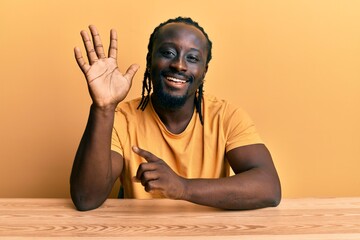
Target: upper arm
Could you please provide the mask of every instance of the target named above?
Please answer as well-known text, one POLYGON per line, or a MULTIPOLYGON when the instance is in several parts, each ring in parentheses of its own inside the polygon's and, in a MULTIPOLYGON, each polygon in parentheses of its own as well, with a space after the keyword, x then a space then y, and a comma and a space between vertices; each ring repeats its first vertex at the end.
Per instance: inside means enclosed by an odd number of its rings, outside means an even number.
POLYGON ((231 150, 226 153, 226 157, 229 163, 233 170, 236 174, 242 172, 243 172, 255 167, 264 167, 273 165, 272 160, 270 153, 264 144, 251 144, 253 145, 248 145, 235 148, 231 150))
POLYGON ((111 153, 112 171, 112 178, 114 182, 119 178, 123 169, 123 157, 119 153, 112 150, 111 153))
POLYGON ((275 184, 280 185, 278 175, 271 156, 270 152, 264 144, 253 144, 245 146, 238 147, 227 152, 226 155, 228 161, 235 174, 240 174, 240 173, 248 171, 252 169, 257 169, 261 173, 271 180, 275 184))

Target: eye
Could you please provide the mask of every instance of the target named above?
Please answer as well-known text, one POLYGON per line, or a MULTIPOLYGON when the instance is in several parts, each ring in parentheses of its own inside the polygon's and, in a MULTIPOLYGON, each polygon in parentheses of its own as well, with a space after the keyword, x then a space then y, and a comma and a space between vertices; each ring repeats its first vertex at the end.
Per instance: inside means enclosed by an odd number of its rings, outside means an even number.
POLYGON ((193 55, 188 55, 187 58, 188 61, 194 63, 198 62, 199 60, 199 58, 197 56, 193 55))
POLYGON ((175 56, 176 56, 176 52, 172 50, 161 50, 162 57, 163 56, 167 58, 171 58, 175 56))

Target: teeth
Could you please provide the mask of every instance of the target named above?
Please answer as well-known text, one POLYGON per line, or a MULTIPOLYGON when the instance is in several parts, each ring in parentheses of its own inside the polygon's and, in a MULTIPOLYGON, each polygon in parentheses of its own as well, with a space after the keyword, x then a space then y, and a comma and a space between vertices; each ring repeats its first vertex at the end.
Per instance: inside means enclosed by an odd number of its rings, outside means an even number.
POLYGON ((167 77, 167 80, 172 81, 178 83, 186 83, 186 81, 184 80, 179 79, 171 77, 167 77))

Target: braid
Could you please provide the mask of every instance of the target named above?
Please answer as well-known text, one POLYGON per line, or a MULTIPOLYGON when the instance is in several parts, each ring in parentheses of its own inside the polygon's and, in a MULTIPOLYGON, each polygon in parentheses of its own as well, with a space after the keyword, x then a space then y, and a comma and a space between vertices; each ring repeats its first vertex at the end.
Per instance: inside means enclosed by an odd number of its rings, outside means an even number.
POLYGON ((140 103, 137 108, 138 110, 139 108, 143 111, 145 108, 148 102, 150 97, 151 87, 151 83, 149 75, 150 75, 148 70, 146 70, 144 74, 143 84, 142 89, 142 98, 140 103), (145 97, 145 90, 147 91, 147 95, 145 97))
POLYGON ((198 90, 197 95, 195 99, 195 101, 196 111, 198 112, 201 124, 203 125, 204 121, 203 122, 202 109, 202 105, 203 89, 203 83, 199 86, 198 90))
MULTIPOLYGON (((142 97, 137 109, 141 109, 143 111, 146 107, 150 99, 150 95, 152 87, 152 84, 150 78, 150 74, 149 70, 151 66, 151 56, 153 49, 153 45, 157 37, 160 28, 167 24, 172 23, 183 23, 188 24, 197 28, 203 33, 207 40, 207 46, 208 54, 206 62, 208 64, 212 58, 212 43, 204 29, 196 22, 190 18, 182 17, 178 17, 176 18, 167 20, 167 21, 162 23, 156 27, 150 37, 148 45, 148 51, 146 59, 147 61, 146 65, 147 67, 144 76, 142 90, 142 97)), ((201 105, 203 93, 203 83, 199 87, 197 96, 195 102, 196 109, 199 114, 200 120, 203 125, 203 120, 201 108, 201 105)))

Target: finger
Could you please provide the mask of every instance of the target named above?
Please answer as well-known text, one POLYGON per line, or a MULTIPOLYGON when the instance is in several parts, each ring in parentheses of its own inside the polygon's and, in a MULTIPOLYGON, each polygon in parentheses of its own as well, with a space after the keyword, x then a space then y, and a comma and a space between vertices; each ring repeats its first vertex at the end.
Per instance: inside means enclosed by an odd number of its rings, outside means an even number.
POLYGON ((152 181, 148 181, 144 186, 145 191, 148 192, 152 193, 161 192, 162 188, 160 187, 158 183, 160 182, 157 180, 150 180, 152 181))
POLYGON ((149 181, 153 181, 158 179, 158 175, 156 171, 145 171, 142 175, 140 179, 142 185, 145 186, 146 186, 146 185, 149 181))
POLYGON ((142 157, 148 162, 155 162, 159 160, 160 160, 160 159, 151 153, 138 147, 135 146, 132 148, 135 153, 142 157))
POLYGON ((104 52, 102 42, 99 34, 96 27, 94 25, 90 25, 89 28, 91 32, 93 41, 94 43, 95 51, 97 55, 100 59, 102 59, 106 57, 104 52))
POLYGON ((77 63, 84 74, 88 71, 90 67, 89 64, 86 63, 82 56, 81 50, 77 47, 75 47, 74 50, 74 52, 77 63))
POLYGON ((85 49, 86 47, 87 54, 89 61, 89 62, 91 66, 94 62, 98 61, 98 58, 93 46, 93 45, 87 32, 85 31, 81 31, 81 35, 84 43, 85 49))
POLYGON ((141 163, 137 170, 136 174, 136 178, 141 181, 144 177, 144 174, 145 172, 156 171, 156 165, 153 163, 141 163))
POLYGON ((117 33, 115 29, 111 29, 110 34, 110 43, 108 53, 108 57, 111 58, 117 59, 117 33))
POLYGON ((132 64, 127 70, 125 74, 124 73, 124 77, 129 81, 132 81, 133 78, 136 73, 140 67, 140 66, 136 64, 132 64))

